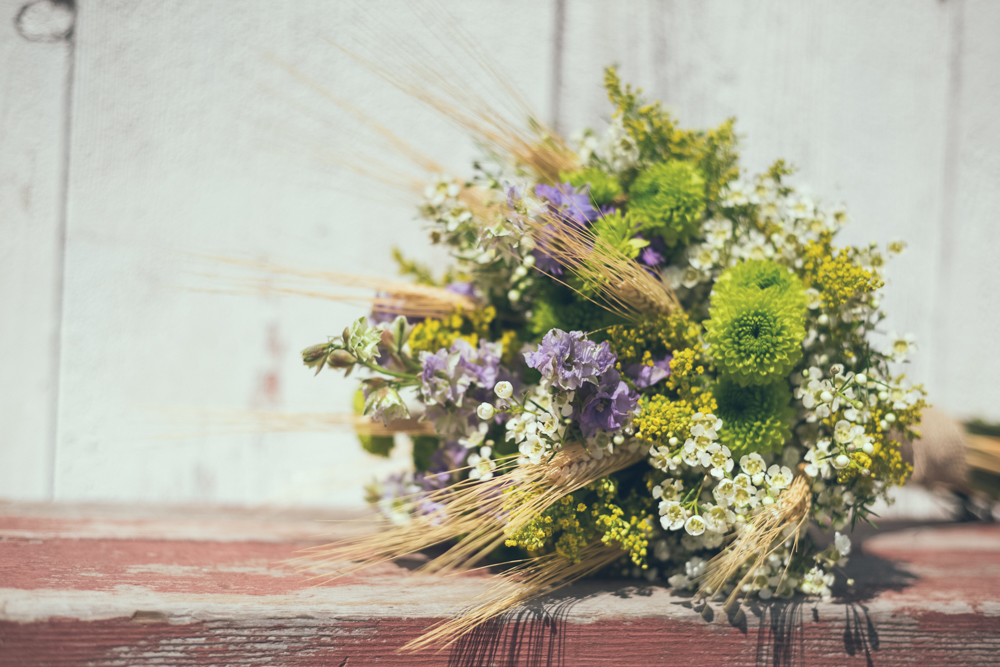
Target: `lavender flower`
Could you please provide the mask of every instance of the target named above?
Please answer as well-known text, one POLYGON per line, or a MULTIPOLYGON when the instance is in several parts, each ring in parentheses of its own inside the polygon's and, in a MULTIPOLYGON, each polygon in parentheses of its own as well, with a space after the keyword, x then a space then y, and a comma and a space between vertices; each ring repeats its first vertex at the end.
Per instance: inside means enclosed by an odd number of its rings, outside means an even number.
POLYGON ((587 224, 601 215, 591 204, 589 193, 586 187, 577 190, 568 182, 551 186, 540 184, 535 187, 535 195, 548 199, 551 211, 576 222, 581 225, 587 224))
POLYGON ((554 385, 566 390, 577 390, 586 382, 597 382, 594 378, 600 376, 615 364, 616 357, 609 348, 608 343, 597 344, 584 338, 583 332, 565 332, 556 328, 548 332, 536 351, 523 354, 527 365, 540 371, 545 384, 554 385))
POLYGON ((632 390, 622 381, 618 372, 613 369, 607 369, 596 386, 588 385, 582 393, 582 408, 578 417, 578 421, 583 435, 587 438, 593 437, 597 430, 614 431, 619 429, 625 424, 638 403, 638 394, 632 390))
POLYGON ((632 364, 626 365, 623 369, 625 373, 633 382, 637 389, 645 389, 657 383, 670 375, 670 368, 669 364, 672 359, 672 355, 667 355, 662 359, 654 361, 653 365, 639 364, 632 364))

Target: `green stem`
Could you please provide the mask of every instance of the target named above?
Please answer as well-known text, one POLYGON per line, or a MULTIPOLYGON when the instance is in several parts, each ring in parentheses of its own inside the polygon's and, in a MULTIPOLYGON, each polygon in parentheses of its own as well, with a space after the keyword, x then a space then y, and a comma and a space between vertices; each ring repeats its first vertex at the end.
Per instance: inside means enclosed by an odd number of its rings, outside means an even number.
POLYGON ((414 381, 418 379, 417 375, 413 374, 405 374, 389 370, 370 362, 364 362, 359 360, 358 363, 374 371, 393 377, 399 378, 401 379, 414 381))

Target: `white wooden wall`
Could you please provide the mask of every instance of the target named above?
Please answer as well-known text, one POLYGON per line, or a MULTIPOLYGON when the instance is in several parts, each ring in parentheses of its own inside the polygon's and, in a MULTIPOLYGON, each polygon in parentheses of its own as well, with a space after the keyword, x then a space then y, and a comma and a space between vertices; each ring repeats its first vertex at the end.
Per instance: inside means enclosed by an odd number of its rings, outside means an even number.
MULTIPOLYGON (((211 423, 190 418, 193 407, 345 411, 353 388, 330 373, 314 378, 299 364, 298 350, 337 330, 362 310, 324 302, 192 292, 190 251, 253 257, 348 272, 389 274, 389 247, 397 244, 415 257, 438 263, 404 199, 376 199, 356 181, 309 160, 308 147, 342 151, 354 141, 353 128, 267 58, 272 52, 349 98, 458 173, 476 152, 451 126, 355 67, 321 39, 357 40, 361 26, 385 19, 411 44, 434 42, 404 2, 79 0, 73 39, 54 43, 28 42, 13 27, 24 0, 0 1, 0 498, 173 502, 353 504, 364 481, 401 466, 366 456, 348 433, 213 436, 211 423), (189 415, 172 424, 164 407, 189 415), (321 111, 318 120, 301 112, 302 104, 321 111)), ((927 383, 937 404, 961 415, 1000 419, 1000 356, 994 350, 1000 310, 996 211, 1000 211, 1000 39, 1000 3, 989 0, 807 1, 526 0, 467 3, 454 0, 444 6, 499 62, 536 108, 566 131, 598 123, 609 114, 599 82, 604 64, 619 62, 623 76, 669 104, 686 125, 709 125, 735 114, 744 136, 744 165, 757 171, 781 156, 800 166, 799 180, 825 199, 846 202, 855 220, 847 233, 850 241, 908 239, 911 249, 891 267, 890 328, 917 333, 921 350, 912 376, 927 383)))

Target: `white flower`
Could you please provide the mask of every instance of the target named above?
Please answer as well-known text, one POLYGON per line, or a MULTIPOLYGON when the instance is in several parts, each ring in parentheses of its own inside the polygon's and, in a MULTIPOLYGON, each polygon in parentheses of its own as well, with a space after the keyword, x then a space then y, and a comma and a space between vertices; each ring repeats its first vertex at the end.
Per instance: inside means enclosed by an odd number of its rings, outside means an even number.
POLYGON ((519 446, 519 452, 532 464, 539 465, 543 457, 547 450, 546 444, 535 434, 529 434, 519 446))
POLYGON ((480 446, 485 440, 488 430, 488 425, 485 423, 480 423, 477 429, 471 432, 464 437, 458 440, 458 444, 459 444, 469 449, 473 449, 480 446))
POLYGON ((890 345, 885 353, 895 362, 901 362, 906 360, 910 354, 916 351, 917 347, 915 342, 916 338, 913 334, 907 334, 901 338, 894 331, 890 336, 890 345))
POLYGON ((756 486, 762 483, 765 471, 765 463, 762 457, 756 453, 742 456, 740 462, 740 467, 743 472, 747 474, 756 486))
POLYGON ((846 557, 850 553, 851 547, 851 542, 848 536, 844 535, 837 531, 835 534, 834 546, 842 557, 846 557))
POLYGON ((684 527, 687 533, 694 536, 698 536, 704 533, 707 527, 707 523, 704 518, 698 515, 691 515, 684 524, 684 527))
POLYGON ((777 489, 782 489, 787 488, 791 485, 793 478, 793 474, 790 468, 783 466, 773 465, 768 469, 767 476, 768 486, 772 489, 772 493, 777 489))
POLYGON ((814 310, 820 308, 822 305, 822 300, 821 293, 814 288, 808 288, 805 293, 807 301, 807 308, 814 310))
POLYGON ((506 440, 514 440, 515 443, 520 443, 530 433, 534 433, 536 426, 534 422, 526 419, 527 415, 514 416, 506 422, 506 440))
POLYGON ((682 458, 685 463, 690 466, 696 466, 701 464, 701 453, 697 448, 694 440, 688 439, 685 443, 681 453, 682 458))
POLYGON ((714 443, 707 448, 706 453, 702 454, 701 460, 703 465, 707 466, 711 466, 711 475, 718 478, 722 478, 733 469, 734 463, 731 457, 730 451, 727 446, 722 446, 717 443, 714 443))
POLYGON ((808 450, 805 455, 804 460, 808 462, 805 468, 806 474, 814 478, 827 478, 832 475, 829 448, 832 443, 828 440, 823 440, 816 443, 816 445, 808 450))
POLYGON ((493 472, 496 467, 496 463, 490 458, 491 454, 491 447, 485 446, 480 449, 478 454, 474 453, 468 457, 467 462, 471 468, 469 474, 469 479, 479 479, 482 481, 490 480, 493 476, 493 472))
POLYGON ((677 461, 672 457, 669 448, 665 447, 660 447, 650 450, 650 463, 653 467, 666 472, 676 469, 677 465, 677 461))
POLYGON ((687 517, 686 512, 682 506, 677 501, 664 501, 659 504, 659 511, 661 524, 665 530, 678 530, 684 526, 687 517))
POLYGON ((732 480, 723 478, 717 485, 713 491, 713 495, 719 504, 728 504, 728 501, 732 500, 736 492, 736 488, 732 480))
POLYGON ((510 399, 513 393, 513 388, 510 382, 506 381, 501 381, 495 385, 494 391, 499 398, 504 399, 510 399))
POLYGON ((708 505, 705 510, 703 516, 709 529, 716 532, 721 533, 727 532, 730 524, 735 523, 735 513, 725 507, 708 505))
POLYGON ((675 480, 668 482, 653 488, 653 497, 666 501, 677 501, 681 496, 683 489, 683 482, 680 480, 675 480))
POLYGON ((490 404, 484 402, 479 405, 477 409, 477 414, 481 420, 488 420, 493 417, 495 412, 494 407, 490 404))

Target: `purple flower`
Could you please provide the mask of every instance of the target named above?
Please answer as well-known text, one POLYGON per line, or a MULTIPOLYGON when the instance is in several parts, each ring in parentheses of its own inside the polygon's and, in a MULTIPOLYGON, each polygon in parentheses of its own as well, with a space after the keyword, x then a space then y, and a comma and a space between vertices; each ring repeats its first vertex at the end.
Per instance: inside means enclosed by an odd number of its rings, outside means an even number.
POLYGON ((566 332, 555 328, 547 333, 536 351, 523 354, 527 365, 540 371, 544 382, 568 390, 577 390, 587 381, 596 382, 594 378, 603 374, 615 364, 616 356, 611 351, 607 342, 597 344, 584 338, 583 332, 566 332))
MULTIPOLYGON (((648 266, 656 266, 663 263, 666 259, 664 254, 665 250, 665 244, 660 236, 654 236, 649 245, 642 249, 638 257, 640 262, 648 266)), ((637 234, 635 238, 643 239, 642 235, 637 234)))
POLYGON ((459 339, 454 342, 450 349, 442 349, 435 353, 421 352, 420 359, 422 365, 421 380, 421 388, 425 404, 431 405, 451 403, 457 406, 461 406, 467 390, 474 385, 484 389, 492 389, 496 383, 499 370, 501 344, 481 341, 477 350, 465 340, 459 339))
POLYGON ((625 373, 633 382, 638 389, 644 389, 657 383, 670 375, 670 368, 669 364, 672 359, 672 355, 668 355, 661 359, 656 361, 651 365, 641 364, 632 364, 626 365, 623 369, 625 373))
POLYGON ((475 298, 476 295, 474 285, 470 282, 465 282, 459 281, 448 284, 445 288, 448 291, 464 296, 475 298))
POLYGON ((591 438, 598 429, 613 431, 620 429, 638 404, 638 395, 621 380, 618 372, 610 368, 602 377, 600 383, 593 387, 587 387, 584 392, 582 407, 578 416, 578 422, 584 437, 591 438))
POLYGON ((551 186, 540 184, 536 186, 535 192, 537 196, 546 198, 553 213, 557 213, 582 225, 594 220, 599 216, 599 212, 591 204, 588 188, 584 187, 578 191, 568 182, 551 186))
POLYGON ((532 251, 532 254, 535 258, 536 262, 535 266, 543 273, 554 276, 561 276, 563 273, 563 268, 560 263, 543 250, 537 249, 532 251))

